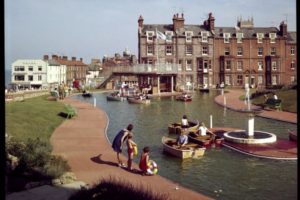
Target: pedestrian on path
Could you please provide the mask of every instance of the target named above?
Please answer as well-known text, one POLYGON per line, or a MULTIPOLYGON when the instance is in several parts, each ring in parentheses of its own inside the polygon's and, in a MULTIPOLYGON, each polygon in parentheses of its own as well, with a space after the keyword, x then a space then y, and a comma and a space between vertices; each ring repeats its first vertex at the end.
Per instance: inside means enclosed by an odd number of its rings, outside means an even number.
POLYGON ((120 155, 118 155, 122 152, 122 148, 123 144, 127 138, 128 136, 131 132, 133 128, 133 125, 131 124, 129 124, 126 129, 123 129, 119 131, 119 132, 115 137, 113 141, 112 146, 113 150, 117 153, 117 157, 118 165, 121 167, 125 167, 125 165, 120 158, 120 155))
POLYGON ((127 142, 128 156, 127 167, 129 171, 130 171, 134 170, 132 168, 132 164, 134 153, 134 148, 138 145, 132 140, 133 136, 132 133, 129 133, 127 138, 127 142))

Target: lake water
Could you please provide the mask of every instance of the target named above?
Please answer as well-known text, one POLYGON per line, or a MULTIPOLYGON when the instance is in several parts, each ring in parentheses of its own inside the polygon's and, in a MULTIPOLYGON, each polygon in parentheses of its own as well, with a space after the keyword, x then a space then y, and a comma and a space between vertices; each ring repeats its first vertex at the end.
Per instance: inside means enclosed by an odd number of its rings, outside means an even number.
MULTIPOLYGON (((211 148, 206 150, 204 157, 197 159, 187 159, 183 161, 177 158, 164 153, 161 141, 162 136, 168 136, 168 124, 180 121, 183 114, 187 115, 189 119, 197 119, 204 122, 209 127, 209 115, 213 115, 213 127, 229 127, 233 128, 246 129, 246 123, 247 115, 243 113, 235 112, 222 107, 214 103, 214 98, 217 94, 217 90, 212 92, 203 94, 195 92, 193 96, 193 101, 184 103, 179 101, 176 101, 174 97, 158 97, 153 99, 150 105, 129 104, 128 102, 115 102, 107 101, 105 93, 93 94, 97 101, 97 106, 100 106, 109 116, 108 138, 112 141, 117 132, 131 123, 134 125, 134 140, 138 145, 140 153, 145 145, 151 148, 150 157, 158 164, 159 168, 158 174, 186 187, 216 199, 229 200, 251 199, 268 200, 272 199, 285 200, 297 199, 297 161, 284 161, 263 159, 247 156, 223 147, 219 148, 211 148)), ((278 138, 284 138, 288 139, 287 129, 292 129, 297 130, 297 125, 258 117, 255 117, 255 130, 259 130, 269 132, 276 134, 278 138)), ((78 96, 74 98, 93 104, 93 98, 87 99, 78 96)), ((134 159, 137 164, 140 158, 138 156, 134 159)))

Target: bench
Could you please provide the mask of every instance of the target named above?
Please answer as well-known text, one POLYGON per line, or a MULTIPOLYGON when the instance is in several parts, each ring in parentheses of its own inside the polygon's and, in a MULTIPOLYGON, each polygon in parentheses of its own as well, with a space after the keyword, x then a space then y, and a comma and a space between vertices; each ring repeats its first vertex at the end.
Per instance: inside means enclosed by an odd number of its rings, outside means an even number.
POLYGON ((71 118, 77 115, 77 112, 75 108, 70 105, 66 105, 66 110, 67 118, 71 118))
POLYGON ((278 99, 268 98, 264 104, 263 105, 264 109, 266 107, 273 109, 280 110, 280 111, 282 110, 281 103, 282 105, 282 100, 278 99))

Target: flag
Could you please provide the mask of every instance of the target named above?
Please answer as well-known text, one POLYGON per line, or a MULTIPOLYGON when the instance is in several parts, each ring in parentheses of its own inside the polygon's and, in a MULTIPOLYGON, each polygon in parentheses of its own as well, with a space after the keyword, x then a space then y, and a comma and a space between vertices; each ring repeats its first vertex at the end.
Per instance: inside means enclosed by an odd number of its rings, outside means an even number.
POLYGON ((166 40, 167 39, 166 35, 161 32, 156 30, 156 35, 158 40, 159 39, 166 40))

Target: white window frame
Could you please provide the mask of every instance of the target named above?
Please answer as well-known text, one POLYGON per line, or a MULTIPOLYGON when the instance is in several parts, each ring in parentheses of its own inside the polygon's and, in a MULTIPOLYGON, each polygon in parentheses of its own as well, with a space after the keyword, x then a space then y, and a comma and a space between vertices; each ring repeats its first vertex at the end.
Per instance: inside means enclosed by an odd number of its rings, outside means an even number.
POLYGON ((262 71, 263 69, 263 61, 258 61, 257 63, 258 71, 262 71))
POLYGON ((243 33, 236 33, 237 43, 242 43, 243 33))
POLYGON ((202 46, 202 55, 208 55, 209 49, 209 47, 207 46, 202 46))
POLYGON ((276 39, 277 37, 276 33, 269 33, 270 41, 270 43, 276 43, 276 39))
POLYGON ((263 42, 264 34, 265 33, 257 33, 257 43, 262 43, 263 42))
POLYGON ((237 85, 243 85, 243 75, 239 74, 237 76, 237 85))
POLYGON ((224 43, 229 43, 230 41, 230 37, 231 37, 230 33, 223 33, 224 43))
POLYGON ((38 71, 43 71, 43 70, 42 66, 38 66, 38 71))
POLYGON ((291 46, 290 50, 290 54, 293 55, 295 55, 295 47, 293 46, 291 46))
POLYGON ((187 61, 186 59, 186 71, 192 71, 192 60, 188 59, 187 61), (189 62, 190 62, 190 63, 189 64, 189 62))
POLYGON ((201 31, 201 42, 207 43, 208 42, 209 32, 207 31, 201 31))
POLYGON ((193 32, 191 31, 185 31, 186 42, 192 42, 193 32))
POLYGON ((185 51, 186 55, 192 55, 193 53, 193 46, 191 45, 186 45, 185 51), (190 47, 192 48, 187 48, 190 47))
POLYGON ((270 51, 270 55, 273 56, 277 55, 276 54, 276 47, 271 47, 270 51))
POLYGON ((153 42, 154 40, 154 31, 146 31, 147 41, 148 42, 153 42))
POLYGON ((166 62, 166 71, 172 71, 172 61, 170 60, 166 60, 165 64, 166 62))
POLYGON ((277 85, 277 79, 278 79, 277 75, 272 75, 271 79, 272 83, 272 85, 277 85))
POLYGON ((38 75, 38 81, 42 81, 42 75, 38 75))
POLYGON ((243 56, 243 48, 241 47, 237 47, 237 56, 243 56))
POLYGON ((263 47, 258 47, 258 56, 263 56, 263 47), (261 52, 260 50, 261 48, 261 52))
POLYGON ((294 83, 296 81, 295 76, 291 76, 290 79, 291 83, 294 83))
POLYGON ((225 70, 227 71, 231 71, 232 67, 232 63, 231 60, 226 60, 225 63, 225 70), (230 63, 230 65, 227 64, 230 63), (230 66, 230 68, 227 67, 230 66))
POLYGON ((166 45, 166 55, 172 55, 173 49, 172 45, 166 45))
POLYGON ((272 71, 277 71, 278 70, 277 61, 272 61, 271 63, 272 71))
POLYGON ((242 71, 243 69, 243 62, 241 61, 237 61, 237 69, 236 67, 237 71, 242 71))
POLYGON ((147 45, 147 55, 154 55, 154 45, 147 45), (150 47, 152 47, 150 48, 150 47), (153 49, 151 50, 151 49, 153 49), (152 52, 151 51, 152 51, 152 52))
POLYGON ((182 66, 183 60, 179 60, 178 63, 179 61, 178 67, 178 71, 182 71, 182 66))
POLYGON ((225 75, 225 84, 227 85, 231 85, 231 76, 229 75, 225 75))
POLYGON ((28 66, 28 71, 33 71, 34 67, 32 66, 28 66))
POLYGON ((174 31, 165 31, 166 38, 166 42, 172 42, 173 32, 174 31))
POLYGON ((224 55, 230 55, 230 48, 228 47, 224 47, 224 55), (227 50, 228 50, 228 51, 227 52, 227 50))
POLYGON ((295 61, 293 61, 295 60, 291 61, 290 69, 293 70, 295 70, 295 61))

